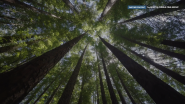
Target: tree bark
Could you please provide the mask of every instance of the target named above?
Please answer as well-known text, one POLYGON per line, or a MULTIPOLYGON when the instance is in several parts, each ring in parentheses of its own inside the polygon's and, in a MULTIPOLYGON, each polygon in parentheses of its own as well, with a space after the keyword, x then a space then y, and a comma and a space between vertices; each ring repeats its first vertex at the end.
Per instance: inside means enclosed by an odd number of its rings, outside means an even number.
POLYGON ((34 12, 43 14, 48 15, 55 18, 61 19, 61 18, 55 15, 45 11, 43 11, 34 7, 27 4, 18 0, 2 0, 3 2, 8 4, 20 7, 26 9, 24 8, 32 10, 34 12))
POLYGON ((15 68, 11 71, 6 73, 2 73, 0 76, 0 84, 1 82, 0 90, 1 88, 0 97, 0 103, 3 104, 16 104, 20 102, 37 84, 48 72, 49 71, 53 68, 76 43, 86 34, 84 34, 75 38, 56 48, 52 50, 47 52, 40 56, 30 61, 29 62, 15 68))
MULTIPOLYGON (((78 104, 82 104, 82 96, 83 98, 82 93, 84 85, 84 79, 82 77, 82 82, 80 95, 78 102, 78 104)), ((84 77, 84 76, 83 75, 83 77, 84 77)))
POLYGON ((53 80, 45 89, 34 102, 33 104, 36 104, 37 102, 48 89, 53 83, 55 80, 53 80))
POLYGON ((106 5, 106 6, 103 11, 99 20, 101 21, 106 14, 107 16, 107 14, 116 2, 118 0, 109 0, 106 5))
MULTIPOLYGON (((117 86, 117 84, 113 76, 112 76, 112 79, 118 92, 120 99, 121 100, 122 104, 126 104, 125 98, 123 96, 119 87, 117 86)), ((112 74, 111 74, 112 75, 112 74)), ((133 104, 134 104, 134 103, 133 104)))
POLYGON ((132 104, 136 104, 136 103, 132 97, 130 93, 124 83, 120 75, 117 70, 116 68, 116 71, 120 80, 122 85, 126 92, 132 103, 132 104))
POLYGON ((167 40, 163 40, 161 43, 161 44, 170 46, 180 48, 185 49, 185 42, 173 41, 167 40))
POLYGON ((130 49, 123 47, 126 49, 137 56, 141 58, 145 61, 149 63, 157 68, 168 75, 175 79, 183 84, 185 84, 185 77, 180 75, 177 73, 176 73, 173 71, 169 69, 162 66, 163 65, 158 64, 147 58, 135 52, 130 49))
POLYGON ((107 101, 105 95, 104 87, 101 74, 100 69, 99 63, 98 65, 99 74, 100 82, 101 92, 102 98, 102 102, 103 104, 107 104, 107 101))
POLYGON ((39 87, 37 87, 28 99, 28 100, 25 101, 24 104, 29 104, 32 99, 34 98, 36 93, 40 90, 41 90, 42 86, 45 84, 46 84, 46 80, 40 84, 39 87))
POLYGON ((108 74, 107 70, 104 59, 102 54, 101 52, 102 61, 105 74, 108 87, 111 98, 112 104, 118 104, 118 102, 115 94, 114 91, 113 87, 111 83, 110 78, 108 74))
POLYGON ((79 60, 78 61, 78 62, 69 80, 66 86, 65 87, 65 88, 61 97, 60 98, 58 102, 58 104, 69 104, 70 102, 71 96, 76 82, 80 69, 84 54, 85 54, 86 49, 88 45, 89 44, 87 44, 79 60))
POLYGON ((124 66, 128 71, 134 78, 146 91, 155 102, 155 103, 160 104, 180 104, 185 103, 185 97, 176 91, 171 87, 158 78, 154 75, 148 71, 142 66, 140 65, 136 62, 126 55, 121 51, 116 48, 108 43, 103 39, 100 37, 101 40, 110 50, 118 59, 124 66))
POLYGON ((148 13, 143 14, 139 16, 133 18, 125 21, 123 22, 117 23, 120 24, 129 22, 133 22, 132 21, 141 19, 149 17, 153 17, 160 14, 167 13, 179 10, 184 9, 185 8, 184 4, 185 6, 185 1, 184 0, 180 0, 182 1, 179 1, 175 3, 167 5, 168 6, 178 6, 178 8, 172 8, 166 9, 168 8, 163 8, 157 9, 148 13))
POLYGON ((138 44, 142 46, 146 47, 159 52, 163 53, 172 57, 175 57, 184 61, 185 61, 185 55, 184 55, 177 53, 172 52, 158 48, 145 44, 141 43, 136 41, 123 36, 121 36, 122 38, 127 40, 133 43, 138 44))

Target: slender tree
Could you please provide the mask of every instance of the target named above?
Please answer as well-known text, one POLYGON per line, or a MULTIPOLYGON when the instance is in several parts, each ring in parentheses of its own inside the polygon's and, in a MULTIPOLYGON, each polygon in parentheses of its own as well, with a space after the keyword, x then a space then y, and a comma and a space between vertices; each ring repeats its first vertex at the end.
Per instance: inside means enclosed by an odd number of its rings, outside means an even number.
POLYGON ((104 87, 101 74, 100 69, 100 67, 98 63, 99 76, 100 80, 101 94, 102 98, 102 102, 103 104, 107 104, 107 101, 105 95, 104 87))
POLYGON ((50 104, 53 99, 54 96, 60 87, 62 83, 62 80, 56 89, 55 89, 47 101, 46 104, 50 104))
POLYGON ((157 9, 148 13, 143 14, 139 16, 133 18, 125 21, 123 22, 118 23, 120 24, 134 21, 135 20, 144 19, 142 18, 152 17, 160 14, 167 13, 175 11, 180 10, 185 8, 184 5, 185 5, 185 1, 184 0, 180 0, 182 1, 179 1, 175 3, 167 5, 168 6, 178 6, 178 8, 169 8, 171 9, 161 8, 157 9))
POLYGON ((175 47, 176 47, 180 48, 185 49, 185 42, 175 41, 167 40, 163 40, 161 43, 161 44, 170 46, 175 47))
POLYGON ((100 19, 99 17, 100 22, 106 14, 107 16, 107 14, 116 2, 118 0, 108 0, 108 1, 105 8, 104 9, 102 13, 100 19))
POLYGON ((101 52, 101 56, 104 70, 105 74, 108 87, 111 98, 112 104, 118 104, 118 102, 115 94, 114 91, 113 87, 111 83, 110 78, 108 74, 107 70, 104 59, 102 54, 101 52))
POLYGON ((59 104, 69 104, 70 102, 71 96, 76 82, 80 69, 82 63, 83 57, 85 53, 86 49, 88 45, 89 44, 87 44, 79 60, 78 61, 78 62, 69 80, 66 86, 65 87, 65 88, 62 95, 59 100, 58 103, 59 104))
POLYGON ((125 85, 122 78, 121 77, 117 70, 116 68, 116 70, 117 74, 120 80, 123 87, 126 92, 132 103, 132 104, 136 104, 136 103, 132 97, 129 91, 125 85))
POLYGON ((133 43, 135 43, 140 45, 151 49, 165 54, 170 56, 175 57, 184 61, 185 61, 185 55, 184 55, 177 53, 172 52, 158 48, 145 44, 141 43, 136 41, 123 36, 121 36, 122 38, 127 40, 133 43))
POLYGON ((112 74, 110 74, 114 83, 119 95, 120 99, 122 103, 122 104, 126 104, 125 98, 123 96, 121 92, 121 90, 117 85, 116 81, 112 74))
POLYGON ((176 73, 173 71, 167 68, 166 68, 163 66, 159 64, 158 64, 151 60, 135 52, 130 49, 123 47, 126 49, 137 56, 141 58, 145 61, 149 63, 157 68, 168 75, 175 79, 183 84, 185 84, 185 77, 180 75, 177 73, 176 73))
POLYGON ((84 79, 84 75, 81 77, 83 77, 82 80, 81 90, 80 95, 78 102, 78 104, 82 104, 82 98, 83 96, 82 95, 83 91, 82 93, 84 86, 85 82, 84 79))
POLYGON ((33 104, 36 104, 38 101, 42 96, 48 89, 53 83, 55 80, 53 80, 44 90, 34 102, 33 104))
POLYGON ((0 74, 0 81, 1 85, 0 88, 1 90, 0 95, 0 103, 3 104, 7 104, 7 103, 11 104, 15 104, 20 102, 37 84, 47 73, 52 68, 59 62, 61 58, 63 58, 66 53, 86 34, 83 34, 79 36, 54 49, 45 53, 42 55, 30 61, 29 62, 15 68, 12 71, 5 73, 0 74))
POLYGON ((167 103, 170 104, 174 104, 174 103, 178 104, 185 103, 185 97, 176 91, 171 87, 155 76, 148 71, 142 66, 137 63, 129 57, 119 50, 105 41, 104 39, 100 37, 101 40, 110 50, 118 59, 124 66, 135 79, 146 91, 155 102, 161 104, 167 103))

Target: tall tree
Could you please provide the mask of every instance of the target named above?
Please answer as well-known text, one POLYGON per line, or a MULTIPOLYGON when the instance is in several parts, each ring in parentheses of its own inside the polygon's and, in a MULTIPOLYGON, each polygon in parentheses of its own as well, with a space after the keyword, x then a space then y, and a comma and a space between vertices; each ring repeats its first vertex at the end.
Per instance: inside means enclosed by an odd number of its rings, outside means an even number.
POLYGON ((121 92, 121 90, 117 85, 116 81, 112 74, 113 73, 110 74, 114 83, 119 95, 120 99, 122 103, 122 104, 126 104, 125 98, 123 96, 121 92))
POLYGON ((34 102, 33 104, 36 104, 42 96, 48 89, 53 83, 55 80, 53 80, 44 90, 34 102))
POLYGON ((185 8, 184 6, 185 2, 184 0, 180 0, 182 1, 179 1, 175 3, 167 5, 168 6, 178 6, 178 8, 169 8, 171 9, 161 8, 157 9, 148 13, 143 14, 139 16, 133 18, 125 21, 123 22, 118 23, 120 24, 134 21, 135 20, 144 19, 142 18, 152 17, 160 14, 167 13, 175 11, 180 10, 185 8))
POLYGON ((42 55, 30 61, 29 62, 15 68, 11 71, 6 73, 2 73, 0 76, 0 83, 2 84, 0 87, 1 91, 2 90, 0 93, 0 103, 2 104, 13 103, 15 104, 20 102, 37 84, 47 73, 52 68, 59 62, 61 58, 63 58, 66 53, 86 34, 83 34, 79 36, 54 49, 45 53, 42 55))
POLYGON ((59 104, 69 104, 70 102, 71 97, 74 87, 75 84, 78 76, 78 72, 79 73, 83 58, 84 55, 87 47, 89 45, 87 44, 79 60, 78 61, 78 62, 69 80, 66 86, 65 87, 65 88, 62 95, 59 100, 58 103, 59 104))
POLYGON ((118 71, 117 72, 117 68, 116 70, 117 74, 120 80, 122 85, 126 92, 132 103, 132 104, 136 104, 136 103, 131 95, 129 91, 125 85, 122 78, 121 77, 118 71))
POLYGON ((111 98, 112 104, 118 104, 118 102, 115 94, 114 91, 113 87, 111 83, 110 78, 108 74, 107 70, 104 59, 102 54, 101 52, 102 64, 103 62, 103 67, 105 74, 108 87, 111 98))
POLYGON ((100 84, 101 92, 102 102, 103 104, 107 104, 107 100, 106 100, 104 87, 101 74, 100 67, 98 63, 99 76, 100 80, 100 84))
POLYGON ((99 17, 100 22, 106 14, 107 16, 107 14, 115 3, 116 3, 117 0, 108 0, 107 4, 102 13, 100 19, 99 17))
POLYGON ((82 104, 82 98, 83 94, 82 96, 83 91, 82 93, 84 86, 85 82, 84 79, 84 75, 81 77, 83 77, 82 80, 81 90, 80 95, 78 102, 78 104, 82 104))
POLYGON ((161 43, 161 44, 170 46, 175 47, 176 47, 180 48, 185 49, 185 42, 175 41, 167 40, 163 40, 161 43))
POLYGON ((62 83, 62 81, 61 81, 57 88, 53 91, 51 95, 47 101, 46 104, 50 104, 53 99, 54 96, 60 87, 62 83))
POLYGON ((129 57, 119 50, 105 41, 104 39, 100 37, 101 40, 110 50, 118 59, 124 66, 135 79, 146 91, 155 102, 158 103, 162 104, 163 103, 167 103, 171 104, 176 103, 180 103, 178 104, 185 102, 185 97, 176 91, 168 85, 158 78, 145 69, 145 68, 137 63, 129 57))
POLYGON ((130 49, 123 47, 126 49, 137 56, 141 58, 145 61, 149 63, 157 68, 168 75, 180 82, 184 84, 185 84, 185 77, 180 75, 169 69, 159 64, 158 64, 151 60, 143 56, 142 55, 135 52, 130 49))
POLYGON ((158 48, 145 44, 141 43, 136 41, 123 36, 121 36, 122 38, 127 40, 133 43, 138 44, 140 45, 151 49, 165 54, 170 56, 175 57, 184 61, 185 61, 185 55, 184 55, 177 53, 172 52, 158 48))

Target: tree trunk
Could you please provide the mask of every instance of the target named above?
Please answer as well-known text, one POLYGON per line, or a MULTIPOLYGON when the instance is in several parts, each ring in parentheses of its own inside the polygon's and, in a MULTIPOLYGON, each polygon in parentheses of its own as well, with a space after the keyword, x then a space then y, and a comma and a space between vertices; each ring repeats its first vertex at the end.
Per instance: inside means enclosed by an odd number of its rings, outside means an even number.
POLYGON ((185 42, 173 41, 168 40, 164 40, 160 43, 162 44, 174 47, 176 47, 180 48, 185 49, 185 42))
POLYGON ((130 49, 123 47, 126 49, 137 56, 141 58, 145 61, 149 63, 157 68, 168 75, 175 79, 183 84, 185 84, 185 77, 180 75, 177 73, 176 73, 173 71, 169 69, 162 66, 163 65, 158 64, 147 58, 135 52, 130 49))
POLYGON ((105 95, 104 87, 101 74, 100 69, 99 63, 98 65, 99 74, 100 82, 101 92, 102 98, 102 102, 103 104, 107 104, 106 98, 105 95))
POLYGON ((54 96, 60 87, 62 83, 62 80, 61 82, 58 86, 53 92, 47 101, 46 104, 50 104, 54 96))
POLYGON ((63 0, 64 3, 68 6, 74 11, 79 14, 79 12, 69 0, 63 0))
POLYGON ((55 15, 45 11, 43 11, 34 7, 27 4, 18 0, 1 0, 4 2, 11 5, 17 6, 23 8, 29 9, 33 11, 34 12, 43 14, 48 15, 55 18, 61 19, 61 18, 55 15))
MULTIPOLYGON (((96 86, 97 98, 97 104, 99 104, 99 96, 98 87, 99 87, 97 82, 96 86)), ((97 72, 96 74, 96 81, 97 79, 97 72)))
MULTIPOLYGON (((116 81, 115 81, 114 77, 112 76, 112 79, 114 83, 117 90, 121 101, 121 100, 122 104, 126 104, 126 102, 121 92, 120 88, 117 85, 116 81)), ((112 75, 112 74, 111 74, 112 75)), ((134 104, 134 103, 133 104, 134 104)))
POLYGON ((0 84, 1 82, 0 90, 1 88, 0 97, 0 103, 3 104, 16 104, 20 102, 37 84, 48 72, 49 71, 53 68, 76 43, 86 34, 84 34, 75 38, 56 48, 52 50, 47 52, 40 56, 30 61, 29 62, 15 68, 11 71, 6 73, 2 73, 0 76, 0 84))
MULTIPOLYGON (((82 96, 83 98, 82 93, 84 85, 84 79, 82 77, 82 82, 80 95, 78 102, 78 104, 82 104, 82 96)), ((84 76, 83 75, 83 77, 84 77, 84 76)))
POLYGON ((32 99, 34 98, 36 93, 41 90, 42 86, 46 84, 47 81, 45 79, 44 82, 43 82, 35 89, 33 93, 31 93, 31 96, 23 103, 25 104, 29 104, 32 99))
POLYGON ((180 0, 182 1, 179 1, 175 3, 167 5, 168 6, 178 6, 178 8, 167 8, 169 9, 165 8, 160 8, 155 10, 148 13, 143 14, 139 16, 133 18, 125 21, 123 22, 118 23, 120 24, 129 22, 133 22, 132 21, 141 19, 149 17, 153 17, 160 14, 167 13, 179 10, 184 9, 185 9, 185 5, 184 7, 185 3, 185 1, 184 0, 180 0))
POLYGON ((103 39, 100 36, 100 38, 102 41, 110 50, 118 59, 124 66, 128 71, 135 79, 146 91, 155 102, 155 103, 162 104, 180 104, 185 103, 185 97, 176 91, 171 87, 158 78, 154 75, 148 71, 142 66, 137 63, 129 57, 126 55, 121 51, 116 48, 108 43, 103 39))
POLYGON ((53 83, 55 80, 53 80, 45 89, 34 102, 33 104, 36 104, 37 102, 48 89, 53 83))
POLYGON ((106 5, 106 6, 103 11, 99 20, 101 21, 106 14, 107 16, 107 14, 116 2, 118 0, 109 0, 106 5))
POLYGON ((102 61, 105 74, 108 87, 111 98, 112 104, 118 104, 118 102, 115 94, 114 91, 113 87, 111 83, 110 78, 108 74, 107 70, 104 59, 102 54, 101 52, 102 61))
POLYGON ((122 38, 127 40, 133 43, 139 44, 140 45, 151 49, 159 52, 163 53, 172 57, 175 57, 184 61, 185 61, 185 55, 184 55, 177 53, 172 52, 158 48, 145 44, 141 43, 136 41, 123 36, 121 36, 122 38))
POLYGON ((132 103, 132 104, 136 104, 136 103, 132 97, 130 93, 124 83, 120 75, 117 70, 116 68, 116 71, 120 80, 122 85, 126 92, 132 103))
POLYGON ((89 44, 87 44, 79 60, 78 61, 78 62, 69 80, 66 86, 65 87, 65 88, 61 97, 60 98, 58 102, 58 104, 69 104, 70 102, 71 96, 76 82, 80 69, 84 54, 85 54, 86 49, 88 45, 89 44))

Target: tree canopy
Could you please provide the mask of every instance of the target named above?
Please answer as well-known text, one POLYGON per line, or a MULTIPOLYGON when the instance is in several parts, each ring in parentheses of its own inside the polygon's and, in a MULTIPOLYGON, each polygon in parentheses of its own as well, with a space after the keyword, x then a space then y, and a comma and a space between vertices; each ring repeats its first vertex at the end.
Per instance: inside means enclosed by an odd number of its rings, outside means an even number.
POLYGON ((185 103, 185 12, 185 1, 183 0, 121 0, 32 0, 1 0, 0 3, 0 87, 0 103, 3 104, 90 104, 150 104, 161 103, 174 104, 174 102, 181 104, 185 103), (128 5, 146 5, 146 9, 128 9, 128 5), (166 8, 147 8, 150 6, 162 6, 166 8))

